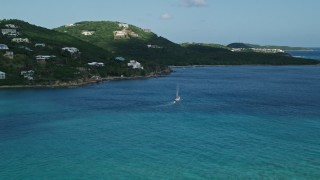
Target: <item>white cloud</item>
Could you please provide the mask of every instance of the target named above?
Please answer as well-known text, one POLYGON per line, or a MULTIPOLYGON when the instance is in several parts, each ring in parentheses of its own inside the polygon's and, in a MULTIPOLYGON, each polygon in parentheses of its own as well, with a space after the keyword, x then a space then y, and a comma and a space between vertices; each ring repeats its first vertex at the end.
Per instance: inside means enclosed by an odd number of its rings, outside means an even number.
POLYGON ((207 0, 180 0, 180 4, 185 7, 200 7, 207 6, 207 0))
POLYGON ((172 19, 172 16, 170 14, 166 13, 165 13, 161 15, 160 18, 160 19, 164 20, 168 20, 172 19))

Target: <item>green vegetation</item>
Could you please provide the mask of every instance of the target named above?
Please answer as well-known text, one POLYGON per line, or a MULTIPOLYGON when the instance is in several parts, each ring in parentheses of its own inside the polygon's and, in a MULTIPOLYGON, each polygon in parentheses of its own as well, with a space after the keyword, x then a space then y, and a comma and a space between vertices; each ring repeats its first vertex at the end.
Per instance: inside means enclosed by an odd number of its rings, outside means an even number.
POLYGON ((2 20, 0 23, 0 29, 7 29, 6 24, 13 24, 17 26, 18 38, 28 38, 29 42, 12 42, 13 36, 0 34, 0 44, 6 44, 14 54, 13 60, 3 56, 7 50, 0 50, 0 71, 6 72, 6 80, 0 80, 0 85, 55 85, 61 83, 74 84, 89 81, 98 77, 120 76, 122 75, 126 77, 155 75, 170 72, 169 65, 183 66, 190 65, 242 65, 246 64, 255 65, 286 65, 317 64, 318 61, 294 58, 283 53, 275 54, 269 54, 249 52, 232 52, 229 48, 222 45, 198 43, 192 43, 176 44, 166 39, 151 32, 145 32, 141 28, 131 25, 126 29, 119 27, 118 22, 101 21, 97 22, 81 22, 77 23, 73 26, 64 26, 51 30, 37 26, 18 20, 2 20), (143 64, 144 70, 131 69, 127 64, 132 58, 143 64), (22 76, 20 71, 32 70, 35 71, 32 81, 22 76), (63 47, 75 47, 82 53, 72 53, 62 50, 63 47), (124 31, 127 35, 123 38, 114 38, 114 31, 124 31), (43 55, 54 56, 49 59, 40 61, 35 58, 39 55, 43 55), (102 62, 106 66, 89 66, 88 62, 102 62), (114 58, 119 56, 124 57, 126 61, 116 61, 114 58), (91 35, 82 35, 83 31, 89 31, 94 33, 91 35), (38 43, 45 43, 44 47, 40 46, 34 47, 38 43))
POLYGON ((28 38, 30 42, 19 42, 21 43, 12 42, 13 37, 0 34, 0 44, 6 44, 9 48, 9 50, 0 50, 0 71, 6 72, 6 79, 0 81, 0 85, 23 85, 46 84, 54 84, 58 82, 65 82, 78 81, 82 82, 88 80, 92 77, 101 76, 99 77, 118 76, 122 75, 127 76, 145 75, 155 70, 151 67, 147 67, 143 70, 133 70, 126 65, 127 62, 116 62, 114 59, 114 55, 109 51, 87 42, 64 33, 62 33, 37 26, 18 20, 2 20, 0 23, 0 29, 7 29, 6 24, 13 24, 17 26, 18 38, 28 38), (20 75, 20 72, 26 70, 35 70, 34 80, 30 81, 20 75), (72 54, 66 51, 62 51, 62 47, 76 47, 82 53, 72 54), (36 55, 54 55, 55 57, 49 60, 41 61, 36 60, 36 55), (88 62, 102 62, 106 65, 103 67, 96 67, 88 66, 88 62), (14 58, 10 59, 3 56, 7 51, 12 51, 14 54, 14 58), (36 43, 41 43, 45 44, 45 47, 34 47, 36 43))
MULTIPOLYGON (((101 21, 97 22, 84 22, 76 23, 75 26, 67 27, 63 26, 54 30, 65 33, 96 45, 112 52, 116 55, 131 59, 136 59, 140 62, 153 66, 162 65, 160 66, 177 65, 181 66, 186 65, 231 65, 254 64, 282 65, 289 64, 315 64, 319 62, 313 61, 293 58, 285 54, 266 54, 250 52, 245 52, 239 53, 230 51, 230 48, 222 45, 215 44, 191 43, 176 44, 168 40, 153 33, 148 33, 135 26, 129 25, 129 30, 133 31, 139 35, 139 38, 121 39, 114 39, 113 32, 122 30, 122 28, 118 26, 118 22, 101 21), (85 36, 80 33, 84 30, 92 30, 96 32, 91 36, 85 36), (148 44, 158 46, 162 48, 147 48, 148 44)), ((240 48, 244 47, 248 48, 248 46, 242 43, 235 43, 234 45, 240 48)))

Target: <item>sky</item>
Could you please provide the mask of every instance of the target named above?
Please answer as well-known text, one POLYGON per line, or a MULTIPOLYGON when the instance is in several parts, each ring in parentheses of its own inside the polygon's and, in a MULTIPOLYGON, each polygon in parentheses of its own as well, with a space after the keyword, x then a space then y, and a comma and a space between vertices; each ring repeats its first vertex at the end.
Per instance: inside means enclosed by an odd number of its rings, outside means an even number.
POLYGON ((308 47, 320 47, 320 25, 319 21, 320 13, 320 0, 53 0, 0 0, 0 19, 20 19, 36 25, 45 27, 50 29, 64 25, 82 21, 117 21, 132 24, 142 28, 146 28, 150 29, 155 33, 177 43, 187 42, 206 43, 214 43, 226 45, 235 42, 241 42, 265 45, 282 45, 308 47))

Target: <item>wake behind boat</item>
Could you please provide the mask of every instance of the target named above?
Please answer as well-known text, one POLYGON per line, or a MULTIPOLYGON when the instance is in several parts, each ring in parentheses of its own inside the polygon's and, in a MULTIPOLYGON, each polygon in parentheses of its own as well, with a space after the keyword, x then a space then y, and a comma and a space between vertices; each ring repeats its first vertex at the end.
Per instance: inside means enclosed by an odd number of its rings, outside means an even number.
POLYGON ((173 103, 178 103, 181 99, 179 95, 179 85, 177 85, 176 95, 175 99, 173 103))

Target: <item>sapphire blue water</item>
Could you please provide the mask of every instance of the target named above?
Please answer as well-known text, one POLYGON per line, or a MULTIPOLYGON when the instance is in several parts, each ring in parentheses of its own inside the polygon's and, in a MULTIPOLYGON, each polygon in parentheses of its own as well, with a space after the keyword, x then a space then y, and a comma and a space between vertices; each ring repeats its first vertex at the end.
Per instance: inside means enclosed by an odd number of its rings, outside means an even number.
POLYGON ((79 88, 43 89, 0 89, 0 179, 208 179, 320 179, 320 66, 221 66, 219 67, 176 68, 172 74, 166 77, 150 79, 121 81, 111 81, 79 88), (177 84, 179 84, 182 101, 177 104, 173 104, 177 84))
POLYGON ((286 52, 295 57, 307 58, 310 59, 320 60, 320 48, 312 48, 312 50, 302 51, 288 51, 286 52))

